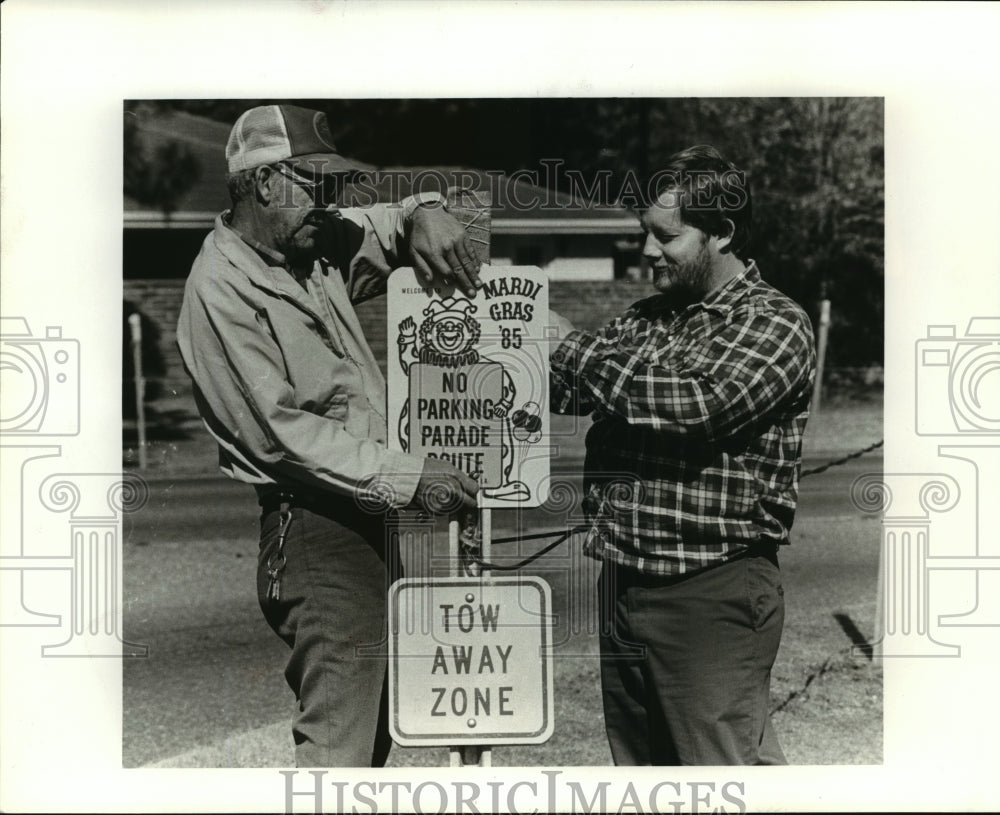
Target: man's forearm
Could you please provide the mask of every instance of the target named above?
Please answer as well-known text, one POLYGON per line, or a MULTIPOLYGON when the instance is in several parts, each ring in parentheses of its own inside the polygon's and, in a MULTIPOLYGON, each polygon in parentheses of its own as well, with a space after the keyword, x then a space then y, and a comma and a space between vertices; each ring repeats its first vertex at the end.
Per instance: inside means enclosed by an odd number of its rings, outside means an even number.
POLYGON ((580 373, 583 363, 579 349, 581 341, 585 338, 592 339, 590 335, 575 330, 568 333, 550 355, 550 409, 557 414, 584 415, 594 411, 596 404, 591 394, 581 387, 580 373))
POLYGON ((552 356, 552 391, 560 396, 551 403, 557 412, 570 412, 574 404, 585 410, 597 409, 635 424, 667 433, 713 441, 734 434, 757 419, 802 385, 807 374, 810 348, 803 332, 787 330, 787 326, 775 326, 774 337, 751 344, 745 335, 765 336, 761 325, 730 327, 731 336, 722 336, 685 367, 677 368, 644 358, 632 348, 618 346, 582 332, 574 332, 552 356))

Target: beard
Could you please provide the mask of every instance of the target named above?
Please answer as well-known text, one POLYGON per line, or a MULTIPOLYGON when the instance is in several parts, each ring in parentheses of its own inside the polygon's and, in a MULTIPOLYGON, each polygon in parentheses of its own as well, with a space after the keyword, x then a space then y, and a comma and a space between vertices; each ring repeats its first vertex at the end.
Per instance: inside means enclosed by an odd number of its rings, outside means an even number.
POLYGON ((668 263, 664 268, 654 269, 654 286, 659 291, 684 302, 696 302, 709 292, 712 278, 712 264, 707 245, 707 240, 704 240, 695 258, 681 263, 668 263))

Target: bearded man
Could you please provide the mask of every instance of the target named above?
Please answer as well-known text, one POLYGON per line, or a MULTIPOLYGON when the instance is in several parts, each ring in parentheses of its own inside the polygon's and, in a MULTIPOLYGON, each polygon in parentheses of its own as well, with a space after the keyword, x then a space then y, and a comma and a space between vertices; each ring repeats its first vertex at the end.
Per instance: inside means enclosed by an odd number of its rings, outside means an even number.
POLYGON ((770 674, 783 631, 784 605, 777 550, 787 544, 796 506, 802 442, 816 365, 810 320, 799 306, 762 280, 757 264, 745 255, 751 224, 751 196, 745 175, 712 148, 700 145, 678 153, 651 182, 659 182, 642 222, 646 233, 644 250, 658 294, 639 302, 598 332, 583 333, 553 314, 563 337, 550 359, 552 410, 595 417, 587 438, 584 508, 593 525, 586 544, 588 553, 604 562, 600 579, 602 686, 606 729, 616 765, 729 765, 786 763, 769 718, 770 674))

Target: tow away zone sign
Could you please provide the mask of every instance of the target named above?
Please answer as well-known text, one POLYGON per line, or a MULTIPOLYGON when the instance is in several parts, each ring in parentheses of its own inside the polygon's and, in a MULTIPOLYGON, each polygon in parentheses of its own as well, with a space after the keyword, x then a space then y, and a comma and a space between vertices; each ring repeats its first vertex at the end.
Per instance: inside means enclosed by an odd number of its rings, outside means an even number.
POLYGON ((406 578, 396 582, 389 591, 390 734, 402 746, 530 744, 544 743, 553 734, 553 685, 550 648, 552 636, 551 594, 548 584, 540 578, 520 576, 492 578, 406 578))

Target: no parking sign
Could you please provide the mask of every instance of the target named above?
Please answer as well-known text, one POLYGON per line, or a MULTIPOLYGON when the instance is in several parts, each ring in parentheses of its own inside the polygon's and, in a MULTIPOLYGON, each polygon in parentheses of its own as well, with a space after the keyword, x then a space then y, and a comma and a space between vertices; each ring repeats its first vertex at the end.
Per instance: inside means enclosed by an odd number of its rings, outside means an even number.
POLYGON ((499 267, 484 265, 479 273, 484 284, 473 299, 442 283, 424 284, 410 267, 396 270, 389 280, 388 313, 388 377, 390 445, 418 455, 446 459, 482 484, 482 508, 538 507, 546 500, 549 471, 548 368, 548 279, 538 267, 499 267))

